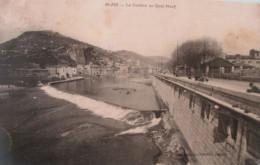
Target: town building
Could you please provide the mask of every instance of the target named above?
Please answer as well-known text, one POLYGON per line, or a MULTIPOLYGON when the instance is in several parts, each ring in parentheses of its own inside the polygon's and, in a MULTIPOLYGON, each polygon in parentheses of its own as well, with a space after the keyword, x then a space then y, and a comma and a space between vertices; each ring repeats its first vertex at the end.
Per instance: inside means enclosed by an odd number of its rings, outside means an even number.
POLYGON ((123 74, 128 74, 128 68, 130 67, 123 65, 122 64, 119 68, 120 73, 123 74))
POLYGON ((209 61, 203 64, 202 65, 202 69, 205 74, 209 77, 219 78, 230 79, 240 80, 251 81, 259 82, 260 80, 260 70, 250 65, 242 63, 243 64, 236 63, 232 63, 224 59, 220 58, 216 58, 214 59, 209 61))
POLYGON ((73 67, 63 66, 49 66, 48 68, 47 66, 48 73, 48 77, 51 78, 55 77, 62 78, 68 78, 72 77, 77 74, 77 68, 73 67))
POLYGON ((101 75, 107 75, 107 68, 105 67, 101 67, 101 75))
POLYGON ((127 76, 129 71, 128 68, 130 67, 124 64, 116 64, 116 66, 112 67, 114 72, 116 75, 120 76, 124 75, 122 76, 127 76))
POLYGON ((55 75, 55 71, 53 68, 50 72, 48 69, 41 69, 38 64, 32 63, 28 63, 28 64, 21 66, 13 66, 9 64, 0 64, 0 81, 4 83, 16 83, 19 81, 23 82, 27 82, 34 81, 34 82, 41 81, 48 81, 50 75, 55 75))
POLYGON ((78 64, 77 67, 77 73, 75 74, 79 75, 83 75, 84 73, 84 69, 85 69, 83 65, 78 64))
POLYGON ((115 69, 112 65, 111 67, 107 67, 106 70, 106 75, 111 76, 115 75, 114 74, 114 71, 115 69))
POLYGON ((207 75, 226 73, 231 73, 234 69, 234 64, 222 58, 215 58, 211 60, 202 64, 202 67, 206 74, 207 75))
POLYGON ((49 78, 58 77, 57 70, 57 68, 55 67, 47 67, 48 72, 48 76, 49 78))
POLYGON ((251 56, 255 58, 260 59, 260 51, 258 50, 251 49, 249 53, 250 55, 251 56))
POLYGON ((260 51, 259 51, 252 49, 251 51, 250 49, 249 55, 242 55, 238 54, 234 55, 226 55, 226 60, 227 60, 232 63, 235 64, 236 68, 245 69, 250 69, 254 67, 256 68, 260 68, 260 51))
POLYGON ((83 75, 87 75, 91 74, 91 70, 90 65, 85 65, 84 68, 83 75))
POLYGON ((22 80, 20 81, 32 80, 43 81, 48 79, 48 70, 46 69, 10 69, 5 76, 7 76, 4 78, 8 78, 10 80, 17 81, 22 80))
POLYGON ((76 68, 63 66, 64 67, 58 67, 57 70, 58 76, 61 78, 69 78, 74 76, 75 74, 76 76, 76 68))
POLYGON ((96 75, 100 76, 101 74, 101 66, 96 65, 92 64, 91 66, 90 64, 90 71, 91 75, 96 75))

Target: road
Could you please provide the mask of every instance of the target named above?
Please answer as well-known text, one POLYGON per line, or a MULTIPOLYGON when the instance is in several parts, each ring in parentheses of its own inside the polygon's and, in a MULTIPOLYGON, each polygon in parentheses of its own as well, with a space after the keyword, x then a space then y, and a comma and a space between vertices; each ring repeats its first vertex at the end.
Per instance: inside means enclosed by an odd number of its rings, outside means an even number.
MULTIPOLYGON (((209 81, 207 82, 199 82, 202 83, 207 84, 213 86, 219 87, 231 90, 244 93, 247 93, 247 89, 250 89, 249 82, 244 81, 230 80, 221 79, 213 78, 209 78, 209 81)), ((190 81, 195 82, 195 80, 194 78, 192 79, 191 80, 186 77, 178 77, 178 78, 186 81, 190 81)), ((258 87, 260 90, 260 83, 254 83, 254 85, 258 87)), ((260 97, 260 94, 254 93, 249 93, 247 94, 255 95, 260 97)), ((168 74, 165 76, 176 77, 170 74, 168 74)), ((196 82, 198 82, 197 80, 196 82)))

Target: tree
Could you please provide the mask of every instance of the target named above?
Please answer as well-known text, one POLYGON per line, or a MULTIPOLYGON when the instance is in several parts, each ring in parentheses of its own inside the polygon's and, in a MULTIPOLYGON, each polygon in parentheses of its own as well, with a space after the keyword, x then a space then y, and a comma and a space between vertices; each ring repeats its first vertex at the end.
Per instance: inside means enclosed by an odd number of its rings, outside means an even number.
POLYGON ((201 38, 203 39, 193 40, 189 40, 185 42, 179 47, 175 49, 172 55, 171 63, 172 67, 174 67, 182 65, 186 65, 187 69, 190 71, 191 69, 198 70, 200 69, 201 64, 217 57, 219 57, 223 55, 222 48, 220 44, 215 40, 210 38, 201 38))

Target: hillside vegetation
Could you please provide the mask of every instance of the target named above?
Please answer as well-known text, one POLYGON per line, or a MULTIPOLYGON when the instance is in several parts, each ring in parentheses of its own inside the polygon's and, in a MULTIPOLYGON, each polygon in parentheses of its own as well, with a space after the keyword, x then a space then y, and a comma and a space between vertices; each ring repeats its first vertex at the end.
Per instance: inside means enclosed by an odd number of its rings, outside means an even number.
POLYGON ((44 68, 49 65, 56 65, 75 66, 78 64, 88 64, 91 62, 98 65, 106 65, 109 63, 127 63, 127 60, 132 60, 136 61, 139 60, 143 64, 150 64, 152 65, 160 61, 164 62, 169 60, 167 58, 153 57, 145 57, 136 53, 124 50, 122 51, 111 52, 95 46, 67 37, 55 32, 49 31, 30 31, 24 33, 18 37, 4 43, 0 44, 0 64, 6 64, 17 67, 25 67, 32 63, 39 64, 40 68, 44 68))

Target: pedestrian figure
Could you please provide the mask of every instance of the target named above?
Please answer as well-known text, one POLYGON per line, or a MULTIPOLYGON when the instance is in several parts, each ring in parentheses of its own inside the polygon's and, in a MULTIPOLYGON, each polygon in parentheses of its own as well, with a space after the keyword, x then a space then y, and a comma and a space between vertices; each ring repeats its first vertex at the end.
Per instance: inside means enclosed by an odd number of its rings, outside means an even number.
POLYGON ((251 89, 247 89, 247 92, 250 93, 260 93, 260 91, 258 87, 253 84, 255 83, 251 82, 250 81, 249 87, 250 85, 251 89))

